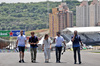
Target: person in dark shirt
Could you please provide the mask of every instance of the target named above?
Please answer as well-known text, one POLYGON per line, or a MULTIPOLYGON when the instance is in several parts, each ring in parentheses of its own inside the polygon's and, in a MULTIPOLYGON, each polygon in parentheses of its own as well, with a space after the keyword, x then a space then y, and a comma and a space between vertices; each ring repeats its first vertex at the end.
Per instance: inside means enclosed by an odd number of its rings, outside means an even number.
POLYGON ((77 61, 76 58, 76 50, 78 52, 78 56, 79 64, 81 64, 81 60, 80 51, 80 42, 83 47, 83 45, 81 39, 82 38, 78 35, 76 29, 74 32, 74 36, 71 37, 71 40, 73 44, 74 57, 74 63, 75 65, 77 61))
POLYGON ((37 47, 38 42, 38 38, 35 36, 33 35, 36 33, 32 32, 31 33, 31 37, 29 39, 30 48, 31 52, 31 62, 34 63, 36 62, 36 57, 37 49, 38 45, 37 47), (33 57, 33 53, 34 51, 34 55, 33 57))

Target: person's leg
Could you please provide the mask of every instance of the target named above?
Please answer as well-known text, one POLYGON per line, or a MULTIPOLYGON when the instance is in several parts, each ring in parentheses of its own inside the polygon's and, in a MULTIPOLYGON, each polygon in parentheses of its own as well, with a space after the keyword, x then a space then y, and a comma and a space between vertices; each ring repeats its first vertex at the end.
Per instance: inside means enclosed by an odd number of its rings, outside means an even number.
POLYGON ((59 47, 59 63, 61 58, 62 47, 59 47))
POLYGON ((22 52, 22 61, 24 64, 24 52, 22 52))
POLYGON ((44 49, 45 60, 46 64, 48 60, 48 50, 46 49, 44 49))
POLYGON ((52 50, 48 49, 48 59, 50 59, 50 51, 52 50))
POLYGON ((45 60, 46 62, 46 49, 44 49, 44 54, 45 60))
POLYGON ((21 50, 19 53, 19 57, 21 61, 22 59, 22 54, 21 56, 22 52, 21 50))
POLYGON ((58 47, 55 47, 56 51, 56 62, 58 62, 58 47))
POLYGON ((24 61, 24 52, 22 52, 22 58, 24 61))
POLYGON ((24 55, 25 47, 22 47, 22 62, 24 62, 24 55))
POLYGON ((33 60, 36 61, 36 60, 37 48, 34 48, 34 56, 33 60))
POLYGON ((81 65, 81 60, 80 51, 80 47, 77 48, 78 54, 79 65, 80 63, 81 65))
POLYGON ((74 47, 73 49, 74 55, 74 61, 75 65, 77 61, 76 58, 76 49, 78 48, 74 47))
POLYGON ((47 48, 47 60, 49 63, 50 55, 50 48, 47 48))
POLYGON ((22 55, 22 53, 20 45, 18 48, 19 48, 19 59, 20 57, 19 63, 21 63, 22 57, 21 53, 22 55))
POLYGON ((31 52, 31 62, 33 62, 33 48, 30 48, 31 52))
POLYGON ((24 55, 25 47, 22 47, 22 60, 24 60, 24 55))

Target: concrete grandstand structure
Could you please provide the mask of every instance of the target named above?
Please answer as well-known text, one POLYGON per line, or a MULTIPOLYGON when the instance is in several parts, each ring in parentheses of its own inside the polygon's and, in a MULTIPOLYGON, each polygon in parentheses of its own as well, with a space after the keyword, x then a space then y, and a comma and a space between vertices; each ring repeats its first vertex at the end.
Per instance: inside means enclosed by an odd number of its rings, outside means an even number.
POLYGON ((73 35, 75 30, 77 30, 79 35, 80 35, 81 38, 83 43, 87 44, 88 46, 89 44, 93 45, 91 44, 95 45, 100 43, 100 27, 75 27, 71 28, 67 28, 62 31, 62 35, 68 43, 71 39, 72 34, 73 35))

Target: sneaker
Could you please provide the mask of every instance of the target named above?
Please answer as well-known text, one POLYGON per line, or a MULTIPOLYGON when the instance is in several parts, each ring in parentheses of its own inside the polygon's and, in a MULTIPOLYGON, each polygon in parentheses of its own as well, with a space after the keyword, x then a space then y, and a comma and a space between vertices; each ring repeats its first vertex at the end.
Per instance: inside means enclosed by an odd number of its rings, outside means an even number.
POLYGON ((57 62, 61 63, 60 60, 57 62))
POLYGON ((23 64, 24 62, 24 60, 22 59, 23 64))
POLYGON ((49 61, 45 61, 45 63, 49 63, 49 61))
POLYGON ((49 63, 49 60, 46 62, 49 63))
POLYGON ((44 62, 47 63, 47 61, 44 62))
POLYGON ((56 63, 59 63, 59 61, 56 61, 56 63))
POLYGON ((33 60, 33 63, 36 63, 36 60, 33 60))
POLYGON ((33 59, 31 62, 33 63, 33 59))
POLYGON ((73 63, 76 64, 76 62, 73 63))
POLYGON ((81 64, 81 62, 78 63, 81 64))
POLYGON ((21 63, 21 60, 19 60, 19 63, 21 63))

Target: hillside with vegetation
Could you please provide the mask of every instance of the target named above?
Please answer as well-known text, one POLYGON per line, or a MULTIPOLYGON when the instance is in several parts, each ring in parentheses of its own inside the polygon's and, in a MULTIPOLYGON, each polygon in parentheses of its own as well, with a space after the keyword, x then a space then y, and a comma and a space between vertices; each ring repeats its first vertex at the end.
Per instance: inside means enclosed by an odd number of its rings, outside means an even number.
POLYGON ((25 34, 27 36, 31 36, 31 32, 35 32, 35 35, 40 36, 44 36, 44 34, 49 34, 49 29, 39 29, 41 30, 36 30, 26 31, 25 34))
MULTIPOLYGON (((1 3, 0 6, 0 30, 18 30, 20 29, 28 31, 32 30, 45 29, 48 27, 46 26, 48 21, 47 6, 47 2, 32 3, 32 2, 30 3, 1 3)), ((78 1, 72 1, 66 0, 66 2, 70 10, 73 11, 74 19, 74 24, 75 26, 76 16, 76 6, 77 6, 81 3, 78 1)), ((51 9, 55 7, 59 7, 57 6, 60 5, 61 2, 49 2, 50 12, 51 14, 52 10, 51 9)))

